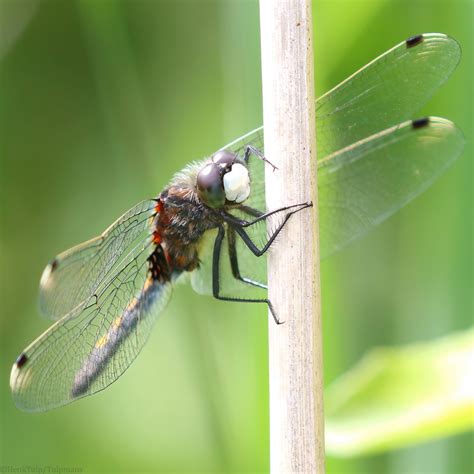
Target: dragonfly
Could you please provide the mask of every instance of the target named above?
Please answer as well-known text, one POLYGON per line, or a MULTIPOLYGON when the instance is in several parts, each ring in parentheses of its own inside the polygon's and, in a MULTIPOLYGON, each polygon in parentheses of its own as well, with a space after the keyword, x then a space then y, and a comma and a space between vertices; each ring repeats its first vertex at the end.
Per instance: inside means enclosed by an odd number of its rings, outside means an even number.
MULTIPOLYGON (((155 322, 169 301, 175 282, 188 279, 196 292, 225 300, 268 304, 276 322, 280 322, 266 295, 266 253, 283 227, 295 212, 304 212, 312 203, 289 203, 285 208, 266 210, 265 202, 264 167, 274 166, 264 152, 264 130, 260 127, 225 146, 204 160, 192 163, 176 175, 157 197, 139 203, 120 217, 99 236, 59 254, 45 268, 40 281, 40 310, 54 323, 20 354, 13 366, 10 381, 14 402, 24 411, 46 411, 103 390, 119 378, 135 359, 148 339, 155 322)), ((434 117, 411 119, 455 70, 461 55, 459 43, 444 34, 431 33, 412 37, 398 44, 363 67, 316 101, 316 123, 318 158, 319 221, 322 259, 333 254, 386 219, 431 185, 462 152, 464 140, 461 132, 450 120, 434 117)))

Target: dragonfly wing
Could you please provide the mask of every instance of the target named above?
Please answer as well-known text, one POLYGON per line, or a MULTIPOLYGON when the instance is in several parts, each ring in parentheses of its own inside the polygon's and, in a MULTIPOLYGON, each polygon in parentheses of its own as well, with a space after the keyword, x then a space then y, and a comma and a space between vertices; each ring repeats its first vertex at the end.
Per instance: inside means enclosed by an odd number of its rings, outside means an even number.
MULTIPOLYGON (((362 139, 403 121, 410 120, 452 74, 461 58, 461 49, 456 40, 440 33, 422 34, 400 43, 384 53, 360 69, 321 97, 316 100, 316 134, 318 155, 320 159, 362 139)), ((233 141, 222 148, 242 153, 247 145, 251 145, 264 152, 263 127, 260 127, 233 141)))
POLYGON ((459 44, 453 39, 443 34, 433 33, 414 37, 397 45, 372 61, 317 100, 316 105, 316 129, 318 156, 322 158, 388 127, 413 118, 420 109, 450 76, 460 61, 461 51, 459 44))
MULTIPOLYGON (((461 52, 459 43, 444 34, 432 33, 414 37, 397 45, 366 65, 316 101, 316 131, 318 155, 318 184, 320 196, 321 255, 325 257, 366 232, 402 207, 406 203, 429 186, 450 162, 457 158, 463 146, 462 136, 452 123, 439 119, 432 119, 426 128, 412 129, 411 121, 392 128, 386 128, 410 119, 424 105, 453 72, 460 60, 461 52)), ((212 251, 215 234, 209 230, 203 242, 201 268, 192 275, 193 288, 200 293, 212 294, 212 251)), ((260 210, 266 210, 263 162, 253 157, 249 163, 251 193, 247 205, 260 210)), ((243 273, 248 272, 261 282, 265 282, 266 257, 257 258, 237 239, 239 262, 243 273)), ((260 127, 222 147, 243 156, 247 146, 252 146, 264 152, 264 129, 260 127)), ((229 267, 229 257, 225 245, 222 251, 220 275, 229 292, 248 291, 249 287, 233 277, 229 267)), ((253 230, 255 241, 264 241, 266 234, 265 226, 253 230)))
MULTIPOLYGON (((414 37, 398 44, 366 65, 321 97, 316 100, 316 129, 317 147, 319 160, 356 142, 403 121, 410 120, 452 74, 460 60, 461 50, 457 41, 441 33, 429 33, 414 37)), ((250 205, 259 209, 265 209, 264 177, 264 167, 256 160, 251 160, 252 201, 250 205)), ((231 142, 222 148, 244 155, 246 147, 250 145, 264 152, 264 128, 260 127, 231 142)))
POLYGON ((318 192, 320 219, 321 258, 324 258, 340 249, 386 219, 430 186, 461 153, 464 145, 464 138, 459 129, 451 122, 441 118, 432 117, 415 121, 409 121, 385 130, 345 148, 327 157, 318 164, 318 192))
POLYGON ((149 244, 144 244, 122 261, 122 266, 101 281, 94 295, 87 299, 85 306, 78 306, 52 326, 22 353, 12 368, 10 383, 16 405, 26 411, 43 411, 66 404, 74 400, 100 391, 118 379, 136 357, 147 340, 157 316, 168 302, 171 292, 171 285, 152 279, 149 271, 148 252, 149 244))
POLYGON ((148 200, 138 204, 124 214, 99 236, 72 248, 60 254, 49 263, 43 272, 40 282, 40 308, 43 314, 52 320, 57 320, 74 309, 79 305, 84 305, 88 298, 95 292, 102 281, 117 268, 121 266, 122 262, 133 249, 143 241, 148 241, 153 231, 153 219, 156 214, 156 201, 148 200))

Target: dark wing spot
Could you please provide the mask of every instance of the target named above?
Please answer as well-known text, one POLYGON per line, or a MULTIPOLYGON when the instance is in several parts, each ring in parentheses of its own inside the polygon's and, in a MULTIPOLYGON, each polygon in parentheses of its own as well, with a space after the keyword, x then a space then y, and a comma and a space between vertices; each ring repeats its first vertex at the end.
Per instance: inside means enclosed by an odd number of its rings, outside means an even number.
POLYGON ((56 269, 58 265, 58 261, 57 259, 53 259, 50 263, 51 271, 52 272, 56 269))
POLYGON ((23 353, 17 358, 16 363, 16 365, 18 369, 22 368, 26 363, 28 360, 27 354, 23 353))
POLYGON ((418 119, 412 121, 412 125, 413 129, 423 128, 424 127, 428 125, 430 121, 429 117, 426 117, 418 119))
POLYGON ((418 35, 410 37, 406 41, 406 46, 407 48, 411 48, 414 47, 423 42, 423 35, 418 35))

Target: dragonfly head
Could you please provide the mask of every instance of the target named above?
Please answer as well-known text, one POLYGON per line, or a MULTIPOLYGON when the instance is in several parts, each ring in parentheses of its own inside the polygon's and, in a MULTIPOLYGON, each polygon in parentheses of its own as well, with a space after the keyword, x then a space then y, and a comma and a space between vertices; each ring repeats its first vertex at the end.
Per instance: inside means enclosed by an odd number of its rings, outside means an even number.
POLYGON ((244 161, 239 158, 236 154, 228 151, 222 150, 213 155, 210 163, 206 164, 198 173, 196 183, 198 196, 204 204, 212 208, 222 208, 226 203, 237 204, 241 203, 247 199, 250 193, 250 180, 248 170, 244 161))

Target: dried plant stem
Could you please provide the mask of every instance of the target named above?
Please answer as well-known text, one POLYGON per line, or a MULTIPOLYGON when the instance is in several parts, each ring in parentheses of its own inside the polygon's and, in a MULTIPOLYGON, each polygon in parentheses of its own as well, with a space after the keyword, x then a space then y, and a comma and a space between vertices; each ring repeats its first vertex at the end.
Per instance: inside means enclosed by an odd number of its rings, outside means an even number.
POLYGON ((279 168, 274 173, 269 166, 266 171, 267 208, 272 209, 291 204, 313 201, 314 206, 293 216, 283 230, 277 252, 269 254, 268 265, 269 296, 279 317, 285 324, 277 326, 269 317, 270 409, 270 457, 272 473, 302 472, 306 473, 325 472, 321 324, 317 188, 312 25, 311 0, 260 0, 265 141, 265 155, 279 168))

